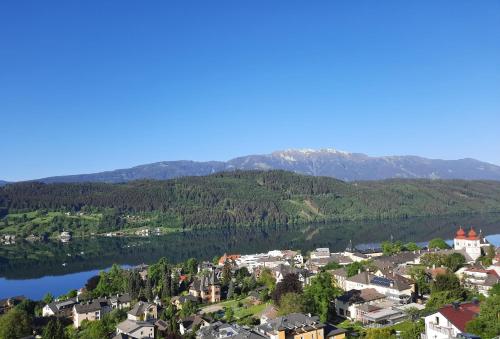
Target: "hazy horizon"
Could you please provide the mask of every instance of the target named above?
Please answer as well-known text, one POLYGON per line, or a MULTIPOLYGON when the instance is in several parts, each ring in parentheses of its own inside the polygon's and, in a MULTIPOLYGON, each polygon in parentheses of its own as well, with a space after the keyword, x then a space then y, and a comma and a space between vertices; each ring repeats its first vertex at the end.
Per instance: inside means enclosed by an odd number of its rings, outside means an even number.
MULTIPOLYGON (((63 173, 50 175, 43 177, 25 178, 17 180, 7 180, 1 177, 0 180, 4 180, 8 182, 16 182, 33 180, 40 179, 47 177, 67 176, 84 174, 88 174, 104 172, 132 168, 138 166, 171 161, 183 161, 206 162, 210 161, 225 162, 241 156, 256 155, 263 155, 270 154, 276 152, 290 150, 299 150, 310 149, 314 150, 335 149, 335 150, 350 153, 358 153, 364 154, 370 157, 380 157, 403 156, 412 156, 423 157, 415 154, 397 154, 375 155, 368 154, 361 152, 352 152, 348 150, 343 150, 330 147, 308 148, 310 147, 301 147, 297 148, 292 148, 279 150, 275 150, 268 152, 263 153, 243 154, 233 157, 226 159, 213 159, 201 160, 184 158, 178 159, 168 159, 153 161, 148 163, 134 164, 130 166, 126 167, 119 167, 107 169, 103 169, 92 172, 63 173)), ((429 158, 427 159, 448 160, 457 160, 466 159, 472 157, 465 157, 459 159, 429 158)), ((491 165, 499 166, 498 164, 490 163, 491 165)), ((480 159, 474 159, 484 162, 487 162, 480 159)))

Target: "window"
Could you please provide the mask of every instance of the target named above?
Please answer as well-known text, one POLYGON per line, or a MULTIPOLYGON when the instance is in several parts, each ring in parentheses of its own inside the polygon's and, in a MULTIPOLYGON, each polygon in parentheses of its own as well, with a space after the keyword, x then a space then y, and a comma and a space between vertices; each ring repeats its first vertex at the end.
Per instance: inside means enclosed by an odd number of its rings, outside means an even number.
POLYGON ((436 325, 439 325, 439 318, 440 317, 436 316, 435 321, 436 325))

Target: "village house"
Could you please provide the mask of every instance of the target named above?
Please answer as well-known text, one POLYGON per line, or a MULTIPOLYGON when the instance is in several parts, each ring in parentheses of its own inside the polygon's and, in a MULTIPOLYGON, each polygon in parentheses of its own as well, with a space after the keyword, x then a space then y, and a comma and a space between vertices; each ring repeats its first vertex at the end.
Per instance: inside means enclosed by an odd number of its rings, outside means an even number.
POLYGON ((181 310, 183 306, 186 302, 198 303, 199 301, 198 297, 196 297, 192 295, 183 295, 179 296, 175 296, 171 298, 171 303, 175 306, 177 310, 181 310))
POLYGON ((327 271, 331 274, 335 281, 337 286, 338 287, 345 291, 347 290, 346 285, 346 280, 348 277, 347 270, 344 268, 338 268, 340 269, 331 270, 327 271))
POLYGON ((305 267, 312 272, 317 273, 321 270, 321 268, 332 262, 334 262, 342 266, 345 266, 350 264, 368 259, 368 257, 358 252, 347 250, 343 252, 335 253, 331 253, 328 248, 319 248, 312 252, 311 252, 309 260, 306 262, 305 267))
POLYGON ((405 311, 398 308, 399 304, 394 303, 396 302, 386 299, 374 304, 362 304, 357 307, 357 317, 363 325, 373 327, 388 326, 396 324, 405 320, 408 316, 405 311))
POLYGON ((494 270, 500 277, 500 261, 496 261, 496 263, 494 260, 493 264, 488 267, 489 270, 494 270))
POLYGON ((461 274, 457 274, 461 279, 465 287, 476 291, 485 296, 489 296, 489 291, 495 284, 500 283, 500 278, 496 271, 473 267, 469 267, 461 270, 461 274))
POLYGON ((208 318, 203 317, 199 315, 192 315, 180 321, 179 322, 179 330, 181 335, 185 335, 189 333, 193 332, 193 330, 206 327, 210 325, 210 322, 208 318))
POLYGON ((283 250, 282 253, 283 258, 289 261, 295 265, 296 266, 302 266, 304 262, 304 259, 301 253, 297 251, 287 250, 283 250))
POLYGON ((23 296, 16 296, 12 297, 3 299, 0 299, 0 315, 5 313, 12 308, 22 302, 26 298, 23 296))
MULTIPOLYGON (((206 272, 217 271, 219 270, 218 266, 213 264, 213 263, 206 261, 202 261, 204 262, 199 263, 197 269, 197 273, 201 273, 205 271, 206 272)), ((233 261, 225 260, 225 262, 231 262, 233 261)), ((222 266, 221 264, 220 266, 222 266)))
POLYGON ((344 252, 340 253, 344 256, 347 257, 353 261, 354 262, 358 262, 366 260, 368 260, 370 257, 360 252, 353 246, 352 241, 353 240, 350 240, 348 245, 344 252))
MULTIPOLYGON (((270 318, 261 319, 261 325, 259 325, 255 328, 258 333, 266 338, 273 339, 286 339, 290 338, 305 339, 344 339, 346 336, 346 330, 338 328, 330 324, 321 323, 317 317, 300 313, 293 313, 285 316, 277 317, 274 316, 270 318)), ((277 313, 275 309, 273 313, 277 313)))
MULTIPOLYGON (((352 258, 341 253, 332 253, 327 261, 327 263, 332 261, 342 266, 345 266, 353 263, 355 260, 352 259, 352 258)), ((321 262, 321 258, 317 260, 320 262, 321 262)))
POLYGON ((273 269, 279 266, 290 266, 290 262, 282 257, 272 256, 266 256, 268 257, 263 257, 259 258, 256 260, 256 264, 258 267, 269 268, 273 269))
POLYGON ((116 330, 116 336, 112 339, 123 339, 127 338, 136 339, 151 338, 155 338, 155 327, 153 323, 146 321, 138 321, 127 319, 117 325, 116 330))
POLYGON ((131 294, 126 293, 122 295, 118 294, 114 296, 109 299, 111 306, 114 309, 123 309, 130 308, 132 299, 130 295, 131 294))
POLYGON ((272 274, 273 273, 277 283, 281 282, 286 275, 289 274, 296 274, 298 278, 298 279, 302 284, 303 286, 307 284, 309 280, 310 275, 307 269, 298 268, 282 264, 278 266, 271 269, 272 274))
POLYGON ((328 248, 318 248, 313 251, 312 250, 309 257, 312 259, 326 258, 330 258, 330 249, 328 248))
POLYGON ((241 326, 237 324, 229 324, 218 321, 208 326, 203 327, 198 330, 196 334, 196 339, 204 339, 225 338, 229 339, 233 338, 235 339, 239 338, 252 339, 265 339, 266 337, 259 333, 251 329, 241 326))
POLYGON ((420 258, 424 252, 422 251, 407 251, 391 255, 378 257, 373 260, 373 265, 378 268, 382 270, 393 269, 397 267, 402 266, 415 265, 420 263, 420 258))
POLYGON ((360 273, 345 280, 345 290, 357 289, 359 290, 369 288, 373 288, 380 293, 385 295, 387 298, 402 304, 409 303, 411 300, 414 289, 414 284, 407 279, 396 274, 392 274, 387 276, 379 276, 366 271, 360 273))
POLYGON ((200 299, 204 302, 208 302, 213 303, 220 302, 221 298, 221 287, 218 279, 216 276, 215 272, 211 272, 208 276, 203 275, 200 277, 196 277, 189 287, 189 295, 193 296, 200 299))
POLYGON ((353 321, 360 321, 362 317, 358 317, 358 313, 357 306, 364 304, 368 304, 372 305, 376 303, 374 302, 387 298, 383 295, 372 288, 366 288, 368 289, 356 290, 357 289, 350 290, 335 299, 335 306, 336 314, 341 317, 346 318, 353 321))
POLYGON ((158 312, 157 305, 153 303, 144 302, 140 301, 135 304, 133 308, 127 312, 127 319, 135 321, 146 321, 153 320, 158 318, 158 312))
POLYGON ((475 318, 479 313, 479 303, 475 302, 470 303, 455 303, 450 305, 446 305, 442 307, 436 312, 425 317, 425 331, 422 335, 422 339, 440 339, 455 338, 465 332, 465 327, 467 322, 475 318))
POLYGON ((66 300, 60 301, 55 301, 45 305, 42 310, 42 316, 45 317, 53 316, 58 317, 71 317, 73 314, 73 306, 78 303, 77 298, 71 298, 66 300))
POLYGON ((270 304, 264 309, 260 315, 260 324, 264 324, 278 317, 278 310, 275 305, 270 304))
POLYGON ((242 256, 238 254, 227 255, 225 252, 224 255, 219 258, 218 263, 219 266, 223 266, 226 262, 229 262, 231 264, 235 264, 237 260, 242 256))
POLYGON ((257 327, 259 333, 271 339, 294 338, 313 339, 325 338, 324 331, 325 324, 321 323, 318 317, 306 315, 301 313, 292 313, 285 316, 278 317, 263 324, 257 327))
POLYGON ((74 304, 73 309, 73 324, 75 328, 79 328, 84 320, 91 321, 100 320, 107 313, 111 311, 111 306, 109 302, 106 298, 100 298, 95 300, 83 303, 74 304))

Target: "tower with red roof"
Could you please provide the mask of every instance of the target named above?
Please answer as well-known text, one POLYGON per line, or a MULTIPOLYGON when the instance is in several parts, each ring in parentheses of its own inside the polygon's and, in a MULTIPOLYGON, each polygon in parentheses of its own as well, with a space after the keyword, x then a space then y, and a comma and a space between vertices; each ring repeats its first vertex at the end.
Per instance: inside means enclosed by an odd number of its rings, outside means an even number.
POLYGON ((464 250, 474 261, 481 256, 481 241, 480 237, 472 226, 467 234, 461 226, 460 226, 455 236, 454 241, 454 250, 464 250))

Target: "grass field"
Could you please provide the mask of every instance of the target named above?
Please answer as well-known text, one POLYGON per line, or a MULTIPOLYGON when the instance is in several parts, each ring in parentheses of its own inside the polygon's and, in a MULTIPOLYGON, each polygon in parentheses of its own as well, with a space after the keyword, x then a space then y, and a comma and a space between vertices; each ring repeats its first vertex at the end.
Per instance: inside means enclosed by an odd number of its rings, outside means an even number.
POLYGON ((202 308, 202 313, 204 309, 205 310, 212 310, 228 308, 233 308, 235 319, 242 319, 248 317, 253 317, 258 318, 264 310, 270 303, 262 303, 254 305, 249 297, 240 299, 224 301, 220 303, 211 305, 206 307, 202 308))

